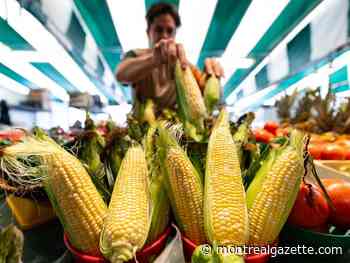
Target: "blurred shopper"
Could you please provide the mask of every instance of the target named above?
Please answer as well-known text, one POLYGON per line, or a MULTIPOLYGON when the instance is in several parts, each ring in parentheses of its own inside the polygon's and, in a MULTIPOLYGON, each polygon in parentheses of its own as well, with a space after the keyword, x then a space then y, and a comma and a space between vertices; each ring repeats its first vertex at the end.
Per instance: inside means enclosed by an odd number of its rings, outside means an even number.
POLYGON ((9 108, 6 101, 5 100, 1 100, 0 103, 0 123, 3 124, 11 126, 11 122, 9 114, 9 108))
MULTIPOLYGON (((190 66, 200 86, 205 84, 201 82, 202 72, 192 65, 188 61, 182 44, 176 42, 175 38, 177 29, 181 26, 181 21, 177 10, 173 5, 166 3, 158 3, 151 6, 146 15, 147 25, 147 33, 149 41, 149 49, 137 49, 127 52, 116 73, 117 80, 126 84, 132 85, 133 89, 134 107, 137 107, 137 102, 143 102, 148 98, 153 99, 159 111, 165 107, 172 108, 176 108, 176 92, 174 76, 174 66, 178 58, 183 69, 190 66)), ((208 74, 214 74, 218 77, 223 77, 223 70, 219 63, 213 58, 206 58, 204 72, 208 74)), ((193 41, 197 41, 194 36, 193 41)))

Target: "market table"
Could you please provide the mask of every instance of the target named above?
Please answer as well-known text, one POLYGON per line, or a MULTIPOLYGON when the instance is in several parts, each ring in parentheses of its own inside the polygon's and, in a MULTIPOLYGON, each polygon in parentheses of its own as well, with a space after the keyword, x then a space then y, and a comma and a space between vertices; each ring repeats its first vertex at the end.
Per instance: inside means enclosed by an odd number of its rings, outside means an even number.
MULTIPOLYGON (((72 256, 66 248, 63 241, 63 230, 59 220, 54 220, 43 225, 34 228, 30 230, 23 231, 25 239, 24 244, 24 248, 23 263, 74 263, 72 256)), ((269 263, 317 263, 350 263, 350 249, 342 256, 330 256, 326 257, 306 256, 279 256, 270 260, 269 263)), ((4 226, 14 222, 13 218, 10 211, 5 202, 1 201, 0 214, 0 226, 4 226)), ((286 245, 282 241, 281 246, 286 245)))

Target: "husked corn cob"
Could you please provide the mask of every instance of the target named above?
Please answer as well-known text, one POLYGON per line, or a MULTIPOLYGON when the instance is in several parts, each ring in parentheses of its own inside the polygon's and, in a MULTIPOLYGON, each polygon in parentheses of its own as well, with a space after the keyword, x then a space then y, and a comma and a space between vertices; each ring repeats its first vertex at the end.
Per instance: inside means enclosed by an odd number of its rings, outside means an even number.
POLYGON ((228 114, 224 108, 220 113, 216 122, 209 140, 206 164, 205 184, 204 193, 204 208, 205 228, 208 239, 211 243, 215 242, 219 245, 244 245, 248 239, 248 216, 245 196, 245 192, 242 180, 239 160, 237 150, 230 131, 228 119, 228 114))
POLYGON ((159 130, 159 137, 160 157, 165 177, 165 183, 173 212, 177 223, 186 237, 187 237, 197 244, 201 244, 206 241, 204 230, 203 213, 203 189, 200 177, 198 173, 185 153, 172 136, 165 129, 160 127, 159 130))
POLYGON ((273 149, 250 185, 247 191, 247 203, 249 211, 250 228, 250 243, 254 245, 264 245, 274 242, 286 221, 295 201, 304 171, 303 162, 303 134, 297 131, 292 132, 290 145, 284 146, 280 149, 273 149))
POLYGON ((92 255, 99 255, 99 236, 102 230, 103 222, 107 212, 107 207, 99 193, 98 193, 87 172, 78 159, 68 153, 63 152, 50 154, 45 158, 49 169, 49 176, 44 184, 48 190, 51 201, 55 203, 54 207, 69 237, 70 242, 78 249, 92 255))
POLYGON ((181 67, 179 61, 177 61, 175 69, 175 75, 177 94, 177 98, 178 104, 180 111, 184 116, 184 123, 188 122, 187 126, 188 125, 192 125, 196 127, 201 132, 204 128, 204 119, 207 115, 207 113, 203 98, 200 89, 192 72, 188 66, 184 71, 181 67))
MULTIPOLYGON (((34 178, 31 180, 42 180, 49 198, 67 234, 72 245, 79 250, 92 255, 99 255, 99 236, 102 229, 103 221, 107 212, 107 207, 102 198, 99 194, 90 177, 81 162, 71 154, 66 151, 45 135, 41 134, 37 138, 28 137, 24 141, 3 149, 1 160, 3 167, 13 168, 14 163, 20 169, 20 164, 15 161, 18 157, 25 160, 33 157, 39 157, 44 160, 43 164, 47 173, 45 173, 39 178, 34 178)), ((30 171, 34 167, 27 167, 26 174, 31 175, 30 171)), ((19 173, 16 179, 20 183, 23 179, 19 173)), ((28 179, 23 183, 28 183, 28 179)))
POLYGON ((125 262, 132 259, 137 251, 142 248, 146 240, 149 231, 151 207, 149 188, 148 171, 147 164, 144 151, 141 146, 131 146, 128 150, 122 162, 114 187, 110 203, 108 208, 108 212, 101 235, 100 245, 100 249, 103 255, 113 263, 125 262))

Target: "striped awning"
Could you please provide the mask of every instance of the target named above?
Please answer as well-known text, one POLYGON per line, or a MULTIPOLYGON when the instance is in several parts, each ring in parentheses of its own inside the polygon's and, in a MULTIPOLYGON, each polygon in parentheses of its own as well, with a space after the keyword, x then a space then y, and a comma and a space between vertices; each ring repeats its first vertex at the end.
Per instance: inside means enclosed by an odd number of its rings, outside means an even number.
MULTIPOLYGON (((328 64, 340 54, 339 49, 347 44, 350 30, 349 25, 349 0, 237 0, 233 1, 221 0, 166 0, 178 7, 183 23, 177 34, 177 40, 184 44, 187 55, 191 62, 202 68, 206 57, 218 57, 225 70, 225 77, 222 81, 226 102, 230 105, 235 104, 238 99, 250 98, 256 94, 261 94, 251 104, 257 105, 294 85, 311 74, 328 64)), ((147 8, 160 0, 130 0, 126 1, 102 0, 20 0, 21 5, 45 27, 57 40, 85 76, 81 85, 56 61, 49 60, 29 61, 28 65, 13 66, 0 59, 0 73, 4 74, 25 86, 32 88, 40 87, 43 83, 54 84, 68 92, 84 89, 87 84, 94 88, 111 103, 118 103, 131 100, 130 89, 117 83, 113 73, 120 62, 122 55, 130 49, 148 47, 145 16, 147 8), (34 79, 19 70, 29 68, 39 76, 34 79)), ((9 22, 9 7, 17 0, 1 0, 4 4, 0 4, 0 42, 11 50, 41 52, 39 43, 31 43, 26 35, 19 32, 15 22, 9 22)), ((347 80, 333 83, 336 76, 347 73, 347 65, 343 64, 346 69, 336 68, 337 74, 331 70, 325 71, 325 81, 333 84, 336 93, 348 89, 347 80)))

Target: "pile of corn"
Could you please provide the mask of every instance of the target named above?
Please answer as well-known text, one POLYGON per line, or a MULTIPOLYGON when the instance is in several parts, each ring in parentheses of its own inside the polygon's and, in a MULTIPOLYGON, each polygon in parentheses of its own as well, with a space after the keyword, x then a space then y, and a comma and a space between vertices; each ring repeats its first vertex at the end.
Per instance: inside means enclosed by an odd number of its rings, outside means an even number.
MULTIPOLYGON (((131 139, 121 140, 130 135, 123 133, 116 133, 118 138, 107 138, 107 145, 114 147, 106 151, 101 150, 96 161, 96 155, 77 155, 81 160, 46 136, 29 136, 19 143, 0 149, 0 161, 3 168, 14 175, 16 168, 26 172, 17 175, 17 180, 25 183, 30 172, 30 167, 25 167, 25 163, 17 161, 34 157, 41 159, 41 168, 46 171, 42 177, 34 179, 42 181, 55 210, 73 246, 85 253, 93 255, 102 255, 113 263, 126 262, 134 258, 145 245, 151 243, 164 231, 171 221, 170 209, 176 223, 184 235, 198 245, 208 243, 212 245, 266 245, 274 242, 286 221, 295 200, 304 171, 303 161, 304 135, 294 130, 288 141, 281 146, 271 150, 266 158, 250 174, 245 170, 246 154, 242 149, 249 136, 250 117, 241 123, 233 135, 227 111, 222 109, 207 137, 207 142, 200 145, 205 147, 204 157, 196 164, 189 152, 180 140, 180 135, 171 131, 168 124, 149 117, 144 120, 150 124, 146 133, 140 142, 131 139), (105 199, 94 178, 100 175, 107 176, 112 171, 113 177, 105 179, 113 186, 109 192, 111 198, 105 199)), ((192 93, 194 82, 190 73, 177 68, 178 93, 181 100, 186 122, 205 130, 202 122, 205 118, 206 107, 212 110, 213 106, 209 99, 204 103, 198 90, 192 93)), ((90 143, 106 145, 91 131, 90 143)), ((193 262, 201 262, 197 251, 193 258, 193 262)), ((208 85, 219 85, 212 79, 208 85)), ((207 94, 214 93, 209 86, 207 94)), ((85 141, 85 147, 92 147, 85 141)))

